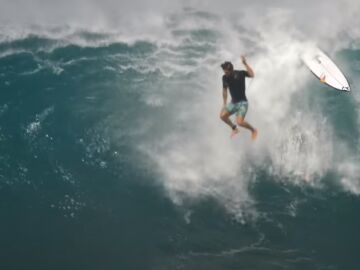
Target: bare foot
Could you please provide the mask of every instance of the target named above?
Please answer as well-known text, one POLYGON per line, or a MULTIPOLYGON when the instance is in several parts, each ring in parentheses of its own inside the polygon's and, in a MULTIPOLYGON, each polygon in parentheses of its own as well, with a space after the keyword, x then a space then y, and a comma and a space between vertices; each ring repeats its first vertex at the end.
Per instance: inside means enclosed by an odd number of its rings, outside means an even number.
POLYGON ((233 138, 236 134, 240 133, 239 132, 238 128, 234 128, 236 129, 233 129, 231 134, 230 137, 233 138))
POLYGON ((256 140, 258 133, 256 129, 253 130, 255 131, 253 131, 251 136, 252 140, 256 140))

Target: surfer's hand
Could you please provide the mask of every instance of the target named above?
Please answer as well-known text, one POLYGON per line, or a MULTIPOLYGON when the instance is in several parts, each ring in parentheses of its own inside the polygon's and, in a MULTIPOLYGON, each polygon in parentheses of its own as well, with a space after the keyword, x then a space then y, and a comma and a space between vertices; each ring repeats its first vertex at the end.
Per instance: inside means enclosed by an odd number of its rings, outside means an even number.
POLYGON ((243 64, 246 65, 247 64, 246 59, 244 55, 241 55, 241 59, 243 64))

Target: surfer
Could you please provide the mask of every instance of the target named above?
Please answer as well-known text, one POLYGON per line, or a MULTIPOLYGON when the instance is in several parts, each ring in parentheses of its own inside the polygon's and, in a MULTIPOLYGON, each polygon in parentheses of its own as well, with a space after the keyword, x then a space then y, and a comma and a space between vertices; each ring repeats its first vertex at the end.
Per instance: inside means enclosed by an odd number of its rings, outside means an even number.
POLYGON ((247 62, 245 57, 241 56, 242 62, 247 70, 234 70, 233 66, 231 62, 224 62, 221 66, 224 72, 222 79, 223 87, 223 106, 220 115, 221 120, 225 122, 232 130, 231 137, 235 136, 239 131, 238 127, 230 120, 230 116, 234 114, 236 115, 236 122, 239 126, 247 129, 251 131, 251 136, 254 141, 257 136, 257 130, 245 121, 245 116, 247 112, 248 108, 248 102, 245 93, 245 77, 254 78, 254 72, 247 62), (228 88, 232 99, 230 103, 227 103, 227 96, 228 88))

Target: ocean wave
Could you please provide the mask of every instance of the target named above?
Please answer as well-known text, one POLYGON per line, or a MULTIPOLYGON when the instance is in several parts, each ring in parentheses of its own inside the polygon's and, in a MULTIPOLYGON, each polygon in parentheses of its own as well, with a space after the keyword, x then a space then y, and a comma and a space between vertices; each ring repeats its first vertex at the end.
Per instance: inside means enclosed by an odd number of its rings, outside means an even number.
MULTIPOLYGON (((94 131, 89 133, 82 162, 105 169, 109 166, 102 156, 111 151, 111 140, 107 133, 116 138, 125 133, 132 134, 138 141, 131 146, 153 163, 152 172, 165 189, 168 196, 177 204, 181 205, 189 199, 215 198, 231 213, 241 221, 256 216, 256 203, 250 191, 250 185, 257 180, 258 172, 265 167, 272 180, 302 186, 316 186, 326 181, 326 175, 334 170, 340 173, 340 182, 353 192, 357 194, 357 185, 350 165, 340 169, 339 160, 346 159, 346 155, 338 155, 337 141, 341 140, 334 131, 337 127, 322 110, 312 106, 311 102, 319 86, 311 82, 310 74, 301 63, 299 56, 302 50, 314 45, 316 40, 306 40, 304 33, 293 24, 291 10, 277 9, 265 10, 264 15, 256 24, 248 15, 224 17, 215 12, 199 12, 191 8, 182 10, 178 13, 151 17, 143 20, 155 19, 153 32, 148 27, 140 28, 136 23, 127 29, 94 29, 75 26, 14 28, 4 31, 0 45, 0 61, 15 55, 28 65, 14 73, 23 77, 25 83, 19 86, 13 77, 8 88, 22 89, 30 81, 45 70, 56 77, 43 84, 48 88, 66 89, 76 116, 87 117, 94 116, 95 121, 102 122, 101 117, 129 121, 134 119, 137 129, 107 121, 106 136, 94 131), (225 60, 231 60, 237 68, 242 68, 240 57, 242 53, 248 54, 249 61, 255 70, 256 76, 247 89, 250 106, 248 118, 259 130, 259 140, 251 144, 249 135, 244 129, 234 141, 228 140, 228 130, 218 118, 221 105, 221 71, 219 64, 225 60)), ((24 125, 24 136, 34 141, 41 132, 43 123, 55 108, 43 111, 24 125)), ((333 102, 324 96, 324 107, 333 102)), ((339 98, 345 107, 348 101, 339 98)))

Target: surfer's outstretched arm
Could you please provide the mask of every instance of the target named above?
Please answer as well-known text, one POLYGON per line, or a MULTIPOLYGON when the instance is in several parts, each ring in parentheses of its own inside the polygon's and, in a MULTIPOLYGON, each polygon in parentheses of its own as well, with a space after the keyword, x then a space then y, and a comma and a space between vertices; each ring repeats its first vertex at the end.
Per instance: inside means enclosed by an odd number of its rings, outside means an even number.
POLYGON ((242 62, 243 63, 245 67, 249 77, 253 78, 255 75, 254 71, 253 70, 248 64, 246 60, 245 56, 241 56, 242 62))

